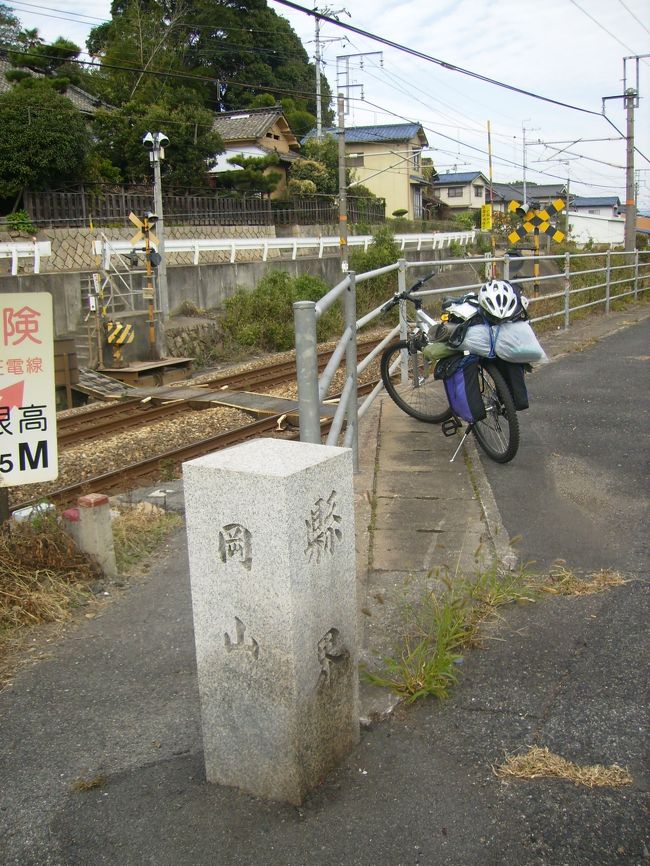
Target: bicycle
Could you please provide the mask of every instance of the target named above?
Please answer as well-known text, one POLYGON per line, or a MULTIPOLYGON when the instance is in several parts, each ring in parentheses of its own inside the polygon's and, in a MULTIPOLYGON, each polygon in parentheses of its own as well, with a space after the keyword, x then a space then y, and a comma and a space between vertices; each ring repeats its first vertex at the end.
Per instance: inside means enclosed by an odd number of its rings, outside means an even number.
MULTIPOLYGON (((455 435, 462 427, 462 423, 453 413, 449 406, 443 381, 434 377, 435 362, 426 359, 421 352, 429 342, 429 333, 441 323, 427 314, 422 308, 422 299, 412 297, 412 292, 416 291, 431 278, 432 273, 415 283, 410 289, 396 293, 381 309, 386 313, 402 300, 412 303, 415 309, 415 322, 407 339, 394 342, 385 349, 381 357, 381 377, 387 393, 400 408, 412 417, 424 422, 440 424, 445 436, 455 435), (407 370, 406 381, 393 381, 395 371, 405 352, 407 356, 407 370)), ((450 462, 454 460, 468 435, 472 433, 483 451, 496 462, 505 463, 513 459, 519 447, 520 435, 517 414, 511 392, 496 360, 477 357, 479 389, 485 410, 485 418, 468 424, 463 437, 450 462)))

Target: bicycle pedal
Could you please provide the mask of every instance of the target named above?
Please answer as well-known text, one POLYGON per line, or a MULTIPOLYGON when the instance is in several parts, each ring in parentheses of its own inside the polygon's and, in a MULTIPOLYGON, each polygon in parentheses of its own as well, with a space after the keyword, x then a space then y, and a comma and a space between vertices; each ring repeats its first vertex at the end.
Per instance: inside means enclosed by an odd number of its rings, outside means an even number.
POLYGON ((456 435, 457 432, 462 428, 462 424, 455 418, 451 418, 441 424, 441 429, 443 433, 446 437, 450 437, 456 435))

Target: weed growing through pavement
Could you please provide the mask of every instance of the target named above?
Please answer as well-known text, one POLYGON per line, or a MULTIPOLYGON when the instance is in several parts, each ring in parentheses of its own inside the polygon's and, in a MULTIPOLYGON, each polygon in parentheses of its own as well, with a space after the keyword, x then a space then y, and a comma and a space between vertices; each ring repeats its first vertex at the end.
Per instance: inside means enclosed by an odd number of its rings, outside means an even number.
POLYGON ((513 571, 502 570, 495 564, 471 580, 456 574, 441 581, 442 589, 429 591, 421 600, 402 605, 404 632, 395 654, 382 658, 383 666, 379 672, 367 671, 363 675, 372 684, 390 688, 408 704, 426 695, 443 698, 448 696, 450 688, 458 681, 458 663, 465 650, 479 643, 486 634, 485 626, 497 619, 499 607, 513 603, 532 602, 539 600, 543 593, 578 597, 602 591, 629 583, 617 571, 601 570, 583 578, 567 568, 563 561, 557 561, 546 579, 533 573, 530 564, 513 571))
POLYGON ((116 559, 118 571, 123 575, 136 568, 157 549, 162 541, 171 531, 182 523, 182 519, 179 515, 164 511, 157 506, 146 503, 139 503, 120 512, 114 517, 112 525, 116 559))
POLYGON ((499 607, 516 601, 532 601, 535 596, 535 584, 525 567, 516 572, 503 572, 495 566, 483 572, 474 581, 460 577, 442 580, 442 590, 431 590, 418 602, 405 605, 403 610, 404 634, 396 655, 383 657, 383 669, 377 672, 365 671, 366 679, 374 685, 388 687, 408 703, 427 695, 443 698, 448 696, 450 688, 458 681, 458 662, 466 649, 478 642, 482 625, 494 617, 499 607))

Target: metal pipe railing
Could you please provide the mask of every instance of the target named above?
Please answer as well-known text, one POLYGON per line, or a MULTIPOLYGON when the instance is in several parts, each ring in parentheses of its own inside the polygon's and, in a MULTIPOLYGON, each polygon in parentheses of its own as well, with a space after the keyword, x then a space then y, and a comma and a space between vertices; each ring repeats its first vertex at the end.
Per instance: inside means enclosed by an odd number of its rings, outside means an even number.
MULTIPOLYGON (((357 377, 369 367, 398 334, 403 339, 407 337, 409 324, 405 302, 400 302, 400 323, 390 330, 360 363, 357 358, 357 333, 383 314, 381 305, 356 319, 356 285, 373 278, 397 271, 399 292, 406 290, 408 271, 414 268, 420 270, 433 267, 445 268, 476 263, 484 267, 500 264, 505 274, 509 272, 509 256, 496 257, 488 255, 477 258, 409 262, 405 260, 360 274, 352 272, 317 302, 303 301, 294 303, 294 320, 296 331, 296 359, 301 441, 321 443, 320 420, 321 408, 336 371, 345 357, 345 382, 327 439, 329 445, 337 444, 345 423, 344 446, 352 448, 355 471, 358 467, 358 424, 383 388, 381 380, 359 405, 357 377), (318 376, 316 324, 321 315, 337 301, 344 303, 345 323, 343 333, 322 374, 318 376)), ((555 261, 559 263, 558 273, 534 277, 516 277, 517 283, 557 280, 563 283, 563 289, 529 298, 530 305, 561 300, 560 308, 531 318, 532 323, 564 316, 564 327, 569 328, 571 313, 604 305, 605 314, 610 312, 612 302, 632 295, 636 301, 640 292, 650 289, 650 275, 645 274, 650 262, 642 260, 637 249, 630 264, 612 264, 614 256, 628 256, 632 254, 614 251, 526 257, 526 261, 555 261), (571 271, 573 260, 603 256, 603 267, 571 271), (572 280, 601 273, 605 279, 594 284, 572 287, 572 280), (572 306, 572 297, 592 291, 601 292, 603 296, 572 306), (612 271, 625 269, 631 271, 629 276, 612 279, 612 271), (627 291, 615 291, 627 285, 632 287, 627 291)), ((479 288, 482 283, 471 283, 437 289, 423 289, 413 293, 414 297, 462 294, 479 288)), ((401 359, 402 377, 406 376, 407 357, 401 359)))

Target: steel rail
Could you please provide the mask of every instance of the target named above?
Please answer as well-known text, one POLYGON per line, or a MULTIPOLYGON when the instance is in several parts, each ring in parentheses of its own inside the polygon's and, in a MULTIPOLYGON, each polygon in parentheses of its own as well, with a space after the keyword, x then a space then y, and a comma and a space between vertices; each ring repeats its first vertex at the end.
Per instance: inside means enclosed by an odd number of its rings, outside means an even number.
MULTIPOLYGON (((186 461, 266 434, 281 433, 286 438, 297 439, 299 435, 298 427, 291 431, 277 429, 285 417, 284 413, 278 415, 270 416, 196 442, 169 450, 146 459, 63 487, 35 500, 25 501, 12 505, 9 509, 10 513, 36 505, 45 499, 58 507, 71 506, 81 494, 96 493, 114 494, 134 488, 136 481, 141 483, 147 480, 159 480, 163 470, 166 474, 171 467, 175 467, 186 461)), ((377 386, 378 382, 370 382, 359 386, 359 394, 367 393, 377 386)), ((332 424, 332 418, 324 418, 321 424, 322 433, 328 432, 332 424)), ((337 400, 342 395, 336 395, 328 399, 328 403, 337 400)))

